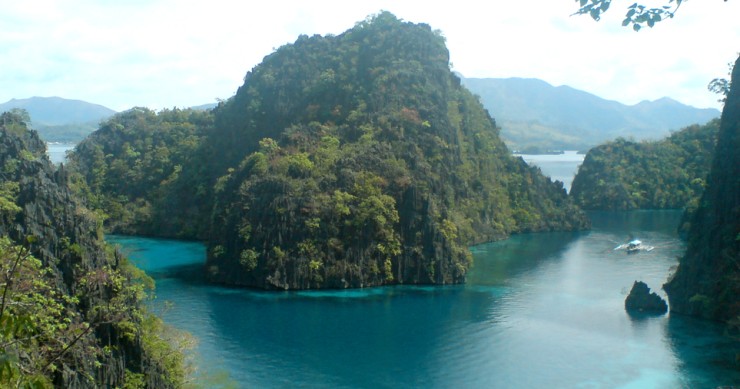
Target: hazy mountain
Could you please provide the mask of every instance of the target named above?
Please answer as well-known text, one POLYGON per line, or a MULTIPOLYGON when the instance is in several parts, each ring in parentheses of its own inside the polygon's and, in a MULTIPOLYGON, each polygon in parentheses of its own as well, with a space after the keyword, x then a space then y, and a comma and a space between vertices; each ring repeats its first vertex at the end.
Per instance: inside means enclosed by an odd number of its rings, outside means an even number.
POLYGON ((207 103, 209 104, 205 104, 189 107, 196 110, 210 110, 218 106, 218 103, 207 103))
POLYGON ((37 130, 41 138, 46 141, 78 142, 90 133, 96 130, 100 121, 106 119, 117 112, 104 106, 79 100, 66 99, 58 97, 32 97, 25 99, 13 99, 0 105, 0 113, 16 108, 26 109, 32 119, 31 127, 37 130))
POLYGON ((58 125, 74 123, 79 123, 96 122, 109 117, 117 112, 101 105, 78 100, 66 99, 59 97, 32 97, 25 99, 12 99, 6 103, 0 104, 0 111, 5 111, 15 108, 21 108, 26 110, 31 116, 33 123, 47 125, 58 125))
POLYGON ((592 94, 566 86, 555 87, 540 79, 510 78, 463 78, 463 84, 478 96, 502 129, 502 135, 511 148, 524 149, 530 147, 558 149, 584 149, 617 137, 633 137, 637 139, 657 139, 668 135, 671 130, 676 130, 695 123, 704 123, 721 115, 717 109, 697 109, 666 97, 653 101, 644 101, 632 106, 604 99, 592 94))

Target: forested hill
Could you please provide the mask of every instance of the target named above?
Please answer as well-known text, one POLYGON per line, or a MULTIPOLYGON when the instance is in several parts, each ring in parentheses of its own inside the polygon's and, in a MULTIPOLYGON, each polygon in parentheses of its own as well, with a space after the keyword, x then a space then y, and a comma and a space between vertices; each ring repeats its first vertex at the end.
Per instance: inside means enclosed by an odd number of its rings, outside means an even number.
POLYGON ((680 260, 676 274, 663 286, 669 298, 672 312, 695 315, 718 320, 728 321, 735 337, 740 331, 740 152, 740 69, 740 57, 737 58, 732 73, 731 88, 728 94, 722 114, 717 144, 706 187, 697 210, 693 216, 689 232, 687 252, 680 260))
POLYGON ((210 217, 212 185, 210 162, 204 154, 203 136, 212 128, 213 116, 210 112, 197 109, 155 111, 137 107, 115 115, 100 125, 99 129, 79 144, 68 158, 68 167, 72 172, 73 186, 80 195, 86 199, 88 206, 99 211, 105 216, 107 230, 119 233, 206 239, 210 217))
POLYGON ((518 150, 530 148, 563 150, 567 149, 584 150, 616 137, 657 140, 668 135, 670 130, 676 130, 693 124, 704 123, 721 115, 716 109, 700 109, 685 105, 669 98, 664 98, 653 101, 644 101, 634 105, 627 105, 599 97, 590 93, 567 86, 553 86, 539 79, 512 78, 463 78, 463 84, 480 97, 483 104, 497 119, 502 129, 502 136, 508 145, 518 150))
POLYGON ((449 70, 449 54, 441 37, 428 26, 402 22, 385 12, 336 37, 304 36, 270 55, 248 75, 236 95, 216 111, 216 131, 211 143, 224 164, 217 169, 236 168, 217 182, 213 229, 209 248, 208 267, 215 280, 272 288, 359 287, 392 283, 461 283, 471 262, 467 244, 503 238, 511 232, 584 227, 584 217, 568 203, 561 185, 553 184, 518 159, 511 158, 490 117, 449 70))
POLYGON ((146 226, 167 224, 155 215, 160 208, 195 210, 209 222, 182 226, 188 230, 176 232, 177 224, 162 229, 181 236, 203 236, 208 242, 207 272, 213 281, 272 289, 341 288, 403 283, 462 283, 472 260, 467 245, 503 238, 515 232, 583 229, 589 225, 583 213, 572 204, 560 183, 552 183, 535 168, 529 167, 520 159, 513 157, 500 139, 494 121, 449 68, 449 55, 442 37, 425 24, 405 23, 386 11, 337 36, 300 36, 296 42, 279 48, 248 73, 236 95, 212 110, 213 124, 192 127, 193 133, 181 132, 175 138, 199 139, 199 149, 192 153, 179 153, 180 143, 165 145, 166 150, 156 149, 153 134, 143 130, 142 120, 153 123, 162 120, 172 123, 174 112, 155 114, 128 112, 114 118, 80 147, 72 159, 85 177, 90 197, 111 200, 117 204, 142 204, 127 212, 137 229, 153 231, 146 226), (127 189, 140 183, 132 179, 110 191, 119 176, 109 174, 114 164, 139 169, 145 161, 158 159, 152 155, 192 155, 181 162, 161 165, 162 185, 136 195, 127 189), (91 152, 113 157, 89 158, 91 152))
POLYGON ((67 186, 67 173, 63 170, 55 170, 45 154, 45 146, 35 132, 29 131, 23 117, 14 112, 0 114, 0 297, 0 388, 44 388, 52 386, 63 388, 123 387, 171 388, 180 386, 185 379, 181 353, 170 347, 171 335, 164 341, 161 322, 144 311, 141 303, 150 280, 102 241, 102 225, 94 213, 83 206, 67 186))
POLYGON ((713 120, 704 125, 694 125, 683 129, 660 141, 633 142, 620 138, 591 149, 586 156, 574 179, 570 194, 580 206, 586 209, 617 210, 646 209, 670 209, 694 207, 704 188, 714 152, 719 125, 719 120, 713 120))

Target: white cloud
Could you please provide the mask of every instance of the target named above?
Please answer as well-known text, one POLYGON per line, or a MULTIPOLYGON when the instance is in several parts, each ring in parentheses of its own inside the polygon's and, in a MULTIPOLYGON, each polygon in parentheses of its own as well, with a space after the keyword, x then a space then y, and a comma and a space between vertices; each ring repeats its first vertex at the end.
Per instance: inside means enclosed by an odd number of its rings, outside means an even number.
POLYGON ((668 96, 696 106, 717 106, 717 97, 707 92, 705 86, 712 78, 726 75, 728 62, 734 60, 740 40, 740 27, 732 16, 740 14, 738 2, 685 2, 675 19, 662 22, 652 29, 636 33, 619 26, 627 3, 617 2, 603 20, 597 23, 586 17, 570 17, 577 4, 570 0, 484 2, 461 0, 455 2, 401 1, 348 2, 331 0, 254 2, 166 0, 144 1, 49 0, 6 4, 0 19, 0 83, 0 101, 37 95, 56 95, 99 103, 121 110, 138 104, 155 108, 195 105, 229 97, 240 85, 245 74, 275 48, 295 40, 299 34, 339 34, 367 16, 385 9, 408 21, 428 23, 446 36, 455 70, 472 77, 537 77, 556 85, 565 84, 628 104, 668 96))

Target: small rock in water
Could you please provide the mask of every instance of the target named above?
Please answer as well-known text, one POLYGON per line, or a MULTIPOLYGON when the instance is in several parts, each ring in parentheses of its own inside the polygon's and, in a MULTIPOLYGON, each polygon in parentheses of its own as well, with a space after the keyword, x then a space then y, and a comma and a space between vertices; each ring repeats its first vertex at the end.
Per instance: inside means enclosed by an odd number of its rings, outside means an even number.
POLYGON ((668 309, 667 304, 658 294, 650 292, 650 288, 643 282, 639 281, 635 281, 631 290, 625 301, 625 309, 629 312, 637 312, 661 314, 666 313, 668 309))

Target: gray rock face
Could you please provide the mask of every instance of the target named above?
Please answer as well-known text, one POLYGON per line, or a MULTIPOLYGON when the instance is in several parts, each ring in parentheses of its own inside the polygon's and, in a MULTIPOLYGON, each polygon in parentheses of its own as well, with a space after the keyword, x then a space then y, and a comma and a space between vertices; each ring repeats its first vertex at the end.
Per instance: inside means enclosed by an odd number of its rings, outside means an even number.
MULTIPOLYGON (((82 294, 79 281, 84 275, 108 267, 118 270, 120 257, 106 255, 101 226, 91 211, 84 207, 67 184, 69 178, 63 167, 55 170, 45 154, 45 145, 35 132, 27 130, 25 124, 16 122, 12 115, 0 114, 0 186, 14 184, 17 194, 12 201, 21 210, 17 212, 0 212, 0 237, 7 237, 17 244, 32 235, 35 239, 30 251, 50 272, 51 281, 64 293, 79 298, 79 304, 71 303, 66 307, 70 312, 77 311, 84 318, 93 317, 90 308, 110 301, 107 293, 98 295, 82 294)), ((148 388, 171 388, 164 374, 145 353, 142 339, 129 339, 112 323, 101 323, 80 341, 90 346, 83 350, 112 349, 108 354, 85 353, 72 349, 54 363, 59 367, 48 376, 55 387, 73 388, 122 387, 126 384, 126 375, 132 372, 145 374, 148 388)), ((129 308, 135 309, 137 302, 130 302, 129 308)))
POLYGON ((662 314, 666 313, 668 309, 667 304, 658 294, 650 292, 650 288, 643 281, 635 281, 631 290, 625 301, 625 309, 630 313, 649 313, 662 314))
POLYGON ((740 268, 737 263, 740 256, 740 240, 737 235, 740 230, 740 157, 740 147, 740 56, 734 64, 730 91, 727 96, 721 120, 714 160, 707 181, 707 185, 698 208, 690 220, 691 226, 688 233, 688 244, 686 253, 679 261, 679 266, 675 274, 663 287, 671 303, 671 312, 728 322, 740 317, 740 268))

